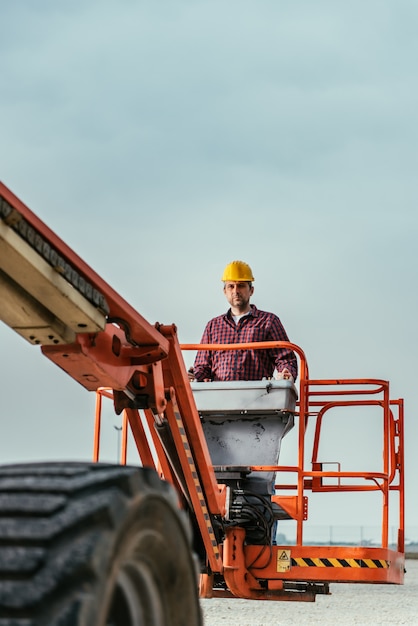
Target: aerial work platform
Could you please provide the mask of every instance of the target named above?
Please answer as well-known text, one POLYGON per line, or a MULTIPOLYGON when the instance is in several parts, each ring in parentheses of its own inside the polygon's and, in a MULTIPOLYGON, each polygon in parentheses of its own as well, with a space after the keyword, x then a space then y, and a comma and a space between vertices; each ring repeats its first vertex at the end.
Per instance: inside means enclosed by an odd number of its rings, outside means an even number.
MULTIPOLYGON (((0 184, 0 294, 3 303, 0 318, 31 344, 40 346, 42 354, 86 389, 97 393, 96 416, 93 447, 94 473, 99 460, 102 398, 111 399, 115 413, 122 415, 121 464, 126 465, 129 430, 134 446, 136 470, 141 465, 143 495, 153 493, 153 479, 159 502, 167 503, 162 492, 172 484, 172 524, 187 522, 193 542, 177 552, 178 530, 168 533, 164 518, 146 520, 151 536, 160 522, 160 549, 154 563, 168 563, 162 570, 176 572, 175 563, 169 560, 170 554, 186 555, 191 607, 195 606, 194 563, 200 563, 200 595, 256 599, 313 601, 319 593, 329 593, 329 583, 345 582, 402 584, 404 575, 404 400, 390 398, 389 381, 371 378, 311 379, 305 354, 298 345, 288 342, 261 342, 253 344, 179 344, 176 325, 150 324, 5 187, 0 184), (286 348, 295 352, 300 363, 298 384, 274 380, 222 383, 190 383, 184 357, 186 351, 267 349, 286 348), (369 523, 362 518, 370 501, 379 525, 378 536, 368 545, 320 544, 307 541, 307 531, 316 506, 327 508, 330 526, 343 501, 355 497, 361 504, 350 507, 350 524, 363 525, 369 523), (365 458, 355 453, 349 463, 345 457, 349 441, 362 442, 367 433, 371 434, 365 458), (283 536, 292 527, 294 536, 286 542, 283 536), (275 533, 277 523, 285 532, 275 533), (169 538, 170 549, 163 547, 169 538), (359 415, 361 428, 355 426, 359 415)), ((80 581, 81 594, 89 580, 80 581)), ((144 542, 145 553, 153 542, 144 542)), ((121 573, 121 581, 129 570, 129 566, 121 573)), ((3 536, 5 547, 11 537, 3 536)))

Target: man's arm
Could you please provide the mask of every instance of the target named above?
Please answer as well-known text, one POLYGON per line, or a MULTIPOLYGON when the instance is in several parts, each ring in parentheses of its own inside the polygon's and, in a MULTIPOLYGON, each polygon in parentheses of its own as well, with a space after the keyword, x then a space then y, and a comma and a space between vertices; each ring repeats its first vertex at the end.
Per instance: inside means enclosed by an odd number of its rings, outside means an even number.
MULTIPOLYGON (((196 356, 193 367, 193 379, 199 382, 208 381, 212 380, 212 356, 211 351, 205 350, 199 350, 196 356)), ((210 339, 210 335, 209 331, 208 324, 205 329, 200 342, 201 344, 205 344, 212 343, 210 339)))
MULTIPOLYGON (((293 379, 294 382, 296 380, 298 372, 298 365, 296 355, 292 350, 285 348, 272 349, 272 355, 279 379, 284 378, 289 379, 289 374, 293 379)), ((271 328, 271 341, 289 341, 287 334, 280 320, 277 316, 274 316, 271 328)))

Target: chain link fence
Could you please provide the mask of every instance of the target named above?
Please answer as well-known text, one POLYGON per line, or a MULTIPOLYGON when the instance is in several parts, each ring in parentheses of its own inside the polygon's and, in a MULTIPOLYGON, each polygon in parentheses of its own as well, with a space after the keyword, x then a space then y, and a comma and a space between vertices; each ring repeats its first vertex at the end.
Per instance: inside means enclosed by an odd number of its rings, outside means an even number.
MULTIPOLYGON (((306 524, 304 528, 304 544, 309 545, 347 545, 360 546, 365 545, 372 546, 381 544, 381 529, 377 526, 321 525, 310 525, 306 524)), ((406 527, 405 540, 405 548, 406 552, 418 552, 418 526, 406 527)), ((295 543, 296 538, 295 533, 286 526, 286 531, 282 533, 279 527, 276 537, 277 544, 282 545, 291 545, 295 543)), ((389 527, 389 541, 390 547, 396 547, 397 543, 397 527, 389 527)))

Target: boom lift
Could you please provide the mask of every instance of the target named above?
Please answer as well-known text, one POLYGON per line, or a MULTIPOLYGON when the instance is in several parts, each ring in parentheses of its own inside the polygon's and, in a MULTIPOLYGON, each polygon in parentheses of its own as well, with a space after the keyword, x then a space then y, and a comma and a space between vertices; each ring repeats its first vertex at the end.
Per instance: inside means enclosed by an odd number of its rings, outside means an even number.
POLYGON ((313 601, 317 594, 329 593, 330 582, 404 583, 403 400, 390 400, 388 381, 372 379, 310 380, 306 356, 299 346, 286 342, 222 345, 179 344, 176 325, 150 324, 43 223, 6 187, 0 183, 0 318, 80 384, 97 395, 93 463, 45 463, 2 466, 0 473, 0 619, 3 623, 92 625, 202 625, 199 597, 233 597, 254 599, 313 601), (307 545, 304 539, 309 493, 371 493, 381 494, 381 542, 373 545, 307 545), (187 350, 263 349, 288 346, 299 356, 300 381, 298 390, 290 381, 264 381, 228 383, 190 383, 183 354, 187 350), (372 407, 381 413, 383 466, 369 471, 346 471, 339 465, 332 469, 319 457, 321 437, 330 414, 341 409, 360 410, 372 407), (99 463, 102 399, 112 400, 115 412, 123 416, 122 465, 99 463), (294 465, 279 465, 280 443, 291 429, 298 435, 294 465), (275 545, 275 528, 288 520, 296 526, 296 538, 292 545, 275 545), (128 428, 139 454, 138 468, 125 465, 128 428), (389 524, 393 522, 394 508, 398 527, 396 546, 389 543, 389 524), (308 428, 314 429, 311 458, 308 464, 308 428))

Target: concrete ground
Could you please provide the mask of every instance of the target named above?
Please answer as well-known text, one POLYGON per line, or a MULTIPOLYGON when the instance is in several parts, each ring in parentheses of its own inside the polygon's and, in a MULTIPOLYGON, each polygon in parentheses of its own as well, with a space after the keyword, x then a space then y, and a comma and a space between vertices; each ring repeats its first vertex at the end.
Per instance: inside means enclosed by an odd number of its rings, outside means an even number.
POLYGON ((315 602, 277 602, 234 599, 206 599, 201 601, 205 620, 205 626, 373 626, 399 626, 403 625, 418 626, 418 559, 407 559, 405 581, 405 585, 337 584, 331 584, 331 596, 318 596, 315 602))

